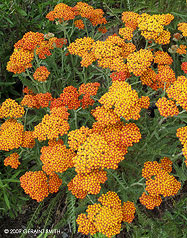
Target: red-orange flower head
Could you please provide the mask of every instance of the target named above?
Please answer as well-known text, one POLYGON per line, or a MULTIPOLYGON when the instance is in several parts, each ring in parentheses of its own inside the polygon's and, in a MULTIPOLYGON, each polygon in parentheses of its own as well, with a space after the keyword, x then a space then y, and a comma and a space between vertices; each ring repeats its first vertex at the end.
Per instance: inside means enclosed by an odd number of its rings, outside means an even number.
POLYGON ((25 33, 22 39, 20 40, 16 43, 15 43, 14 47, 17 49, 23 48, 21 49, 25 50, 29 50, 30 51, 35 49, 44 39, 44 35, 43 33, 35 32, 30 32, 32 31, 25 33))
POLYGON ((81 86, 79 88, 78 93, 79 91, 79 96, 83 95, 81 100, 80 101, 82 104, 82 108, 84 109, 90 105, 93 105, 95 101, 92 97, 96 95, 99 87, 100 85, 100 84, 96 82, 94 83, 81 84, 81 86))
POLYGON ((34 72, 33 76, 35 80, 43 82, 46 81, 46 80, 48 77, 50 73, 46 67, 44 66, 40 66, 40 67, 36 69, 35 74, 34 72))
POLYGON ((181 69, 185 72, 183 73, 187 74, 187 62, 182 62, 181 67, 181 69))
POLYGON ((33 135, 33 131, 24 131, 23 134, 23 141, 21 145, 21 147, 28 148, 33 148, 35 145, 35 140, 33 135))
POLYGON ((18 104, 15 100, 9 98, 5 100, 0 107, 0 118, 8 118, 8 117, 17 119, 18 118, 22 117, 24 114, 24 108, 18 104))
POLYGON ((60 94, 60 98, 62 101, 64 106, 67 106, 69 110, 74 109, 76 110, 77 109, 80 107, 79 95, 77 90, 78 89, 72 86, 67 86, 69 87, 64 88, 63 93, 60 94))
POLYGON ((162 200, 161 196, 157 195, 159 196, 153 196, 149 195, 144 192, 143 193, 139 199, 141 204, 145 206, 146 208, 151 210, 155 208, 156 206, 160 206, 160 205, 162 201, 162 200))
POLYGON ((62 173, 68 169, 69 168, 73 167, 72 158, 76 155, 71 149, 67 149, 65 145, 59 144, 55 144, 51 145, 42 147, 41 152, 40 160, 41 160, 43 164, 42 169, 48 174, 52 174, 52 172, 57 172, 62 173))
POLYGON ((37 200, 37 202, 39 202, 43 201, 43 199, 49 195, 48 184, 47 178, 46 174, 42 171, 36 171, 34 172, 30 171, 28 172, 27 172, 23 175, 20 178, 21 186, 24 190, 26 194, 29 194, 31 198, 37 200))
POLYGON ((11 167, 12 168, 17 169, 20 164, 19 159, 18 161, 19 156, 20 155, 16 153, 12 153, 12 154, 9 155, 11 156, 6 157, 4 161, 4 165, 6 166, 10 165, 11 167))
POLYGON ((19 148, 22 143, 23 134, 24 126, 20 123, 19 123, 14 119, 7 119, 0 127, 0 150, 4 150, 7 151, 11 150, 15 148, 19 148))

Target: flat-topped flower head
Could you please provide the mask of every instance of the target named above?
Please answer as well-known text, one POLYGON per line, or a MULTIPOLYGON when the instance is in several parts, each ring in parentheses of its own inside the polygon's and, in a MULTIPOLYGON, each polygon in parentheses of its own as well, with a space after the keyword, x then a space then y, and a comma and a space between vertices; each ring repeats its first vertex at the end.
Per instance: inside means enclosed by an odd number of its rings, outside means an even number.
POLYGON ((0 127, 0 150, 3 150, 7 151, 11 150, 15 148, 19 148, 22 143, 23 138, 23 134, 24 126, 20 123, 18 122, 14 119, 7 119, 0 127))
POLYGON ((131 54, 127 57, 127 64, 129 72, 134 72, 132 73, 136 76, 141 76, 151 64, 153 60, 153 56, 152 52, 146 49, 140 49, 140 50, 131 54))
POLYGON ((170 100, 169 100, 165 97, 161 97, 163 98, 159 98, 155 105, 157 106, 161 116, 167 117, 171 116, 171 117, 175 116, 179 114, 179 111, 174 101, 170 100))
POLYGON ((187 35, 187 23, 185 22, 181 22, 183 23, 179 23, 178 26, 178 30, 180 30, 181 31, 183 36, 186 37, 187 35))
POLYGON ((6 157, 4 161, 4 165, 7 166, 9 166, 10 164, 11 168, 17 169, 20 164, 19 160, 18 157, 19 159, 19 154, 15 153, 11 153, 13 154, 10 154, 10 156, 6 157))
POLYGON ((0 118, 16 118, 14 119, 21 118, 24 114, 24 108, 15 101, 15 100, 9 98, 5 100, 0 107, 0 118))
POLYGON ((44 66, 40 66, 40 67, 36 69, 35 74, 34 72, 33 76, 35 80, 43 82, 46 81, 46 80, 48 77, 50 73, 46 67, 44 66))
POLYGON ((149 195, 144 192, 143 193, 139 199, 141 204, 145 206, 147 209, 152 210, 156 207, 159 206, 160 206, 161 202, 162 204, 162 200, 161 196, 157 195, 159 196, 153 196, 149 195))

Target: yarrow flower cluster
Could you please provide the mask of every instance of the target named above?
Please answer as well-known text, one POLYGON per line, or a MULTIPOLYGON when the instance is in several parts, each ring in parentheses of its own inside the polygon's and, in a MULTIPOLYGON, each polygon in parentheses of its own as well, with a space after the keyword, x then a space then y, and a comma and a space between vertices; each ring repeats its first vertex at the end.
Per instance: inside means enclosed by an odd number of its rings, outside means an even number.
POLYGON ((6 157, 4 161, 4 165, 6 166, 10 165, 11 167, 12 168, 17 169, 20 164, 19 159, 18 161, 19 156, 20 155, 16 153, 12 153, 12 154, 9 155, 11 156, 6 157))
POLYGON ((40 66, 40 67, 36 69, 35 74, 34 72, 33 77, 35 80, 43 82, 46 81, 46 80, 48 77, 50 73, 46 67, 44 66, 40 66))
POLYGON ((34 127, 34 133, 33 131, 34 138, 38 138, 39 141, 42 141, 48 139, 52 139, 57 138, 60 136, 62 136, 67 133, 69 129, 69 125, 67 121, 67 113, 66 115, 67 109, 68 108, 62 107, 63 114, 56 114, 55 111, 57 110, 59 110, 54 108, 51 112, 49 116, 49 114, 46 114, 43 118, 41 123, 34 127))
POLYGON ((58 191, 61 184, 62 184, 62 180, 59 178, 57 174, 54 174, 48 177, 46 175, 43 171, 34 171, 36 172, 29 171, 20 177, 21 186, 24 190, 26 194, 29 194, 31 198, 37 200, 37 202, 40 202, 44 200, 44 198, 48 197, 49 193, 53 193, 58 191))
POLYGON ((148 97, 143 97, 142 100, 138 97, 138 93, 134 90, 132 90, 130 85, 127 82, 123 81, 114 81, 109 89, 109 91, 102 96, 99 101, 106 109, 110 109, 110 108, 114 107, 114 113, 116 113, 119 117, 121 116, 125 118, 127 120, 132 119, 136 120, 141 117, 140 116, 139 114, 142 108, 148 108, 149 106, 149 102, 148 97), (143 106, 142 101, 146 101, 146 102, 143 106))
POLYGON ((155 105, 157 106, 161 116, 167 117, 171 116, 171 117, 175 116, 179 114, 179 111, 174 101, 170 100, 169 100, 165 97, 161 97, 163 98, 159 98, 155 105))
POLYGON ((140 49, 140 50, 131 54, 127 57, 127 65, 129 72, 134 72, 132 73, 136 76, 141 76, 151 64, 153 60, 153 56, 152 52, 146 49, 140 49))
POLYGON ((181 31, 183 36, 186 37, 187 35, 187 23, 183 22, 181 23, 179 23, 178 26, 178 30, 180 30, 181 31))
POLYGON ((76 220, 78 225, 79 225, 78 230, 78 232, 80 232, 86 235, 90 235, 89 234, 93 235, 97 232, 99 232, 105 235, 110 238, 111 237, 120 233, 121 225, 122 221, 126 222, 131 223, 134 218, 134 214, 136 209, 133 203, 128 201, 124 203, 122 207, 121 205, 121 201, 118 196, 115 192, 110 191, 105 194, 102 195, 98 200, 101 204, 97 203, 88 206, 87 211, 86 209, 87 214, 80 214, 76 220))
POLYGON ((9 98, 5 100, 0 107, 0 118, 16 118, 14 119, 21 118, 24 114, 24 108, 18 104, 15 100, 9 98))
POLYGON ((176 135, 179 139, 182 145, 183 145, 183 150, 182 148, 183 154, 186 159, 184 162, 186 163, 186 167, 187 165, 187 126, 179 128, 178 127, 176 135))
POLYGON ((148 193, 148 195, 144 192, 140 198, 139 197, 141 204, 145 205, 147 209, 154 209, 155 206, 159 206, 162 202, 161 195, 164 197, 171 196, 175 196, 173 195, 177 194, 181 186, 181 183, 175 179, 175 177, 169 174, 171 172, 172 168, 172 162, 169 158, 165 157, 161 160, 160 164, 155 161, 153 162, 147 161, 149 162, 144 163, 144 167, 142 170, 142 176, 147 179, 146 180, 146 188, 145 188, 148 193))
MULTIPOLYGON (((93 7, 86 3, 81 2, 77 2, 77 4, 73 7, 71 7, 63 3, 60 3, 56 5, 53 11, 49 12, 46 16, 50 21, 54 21, 56 18, 61 23, 64 21, 72 20, 73 19, 77 16, 81 16, 82 18, 86 18, 91 22, 93 26, 96 26, 100 24, 106 24, 107 22, 105 18, 104 16, 103 18, 104 13, 102 9, 94 9, 93 7)), ((80 29, 84 29, 84 24, 82 20, 80 19, 74 21, 75 26, 79 28, 80 29)))

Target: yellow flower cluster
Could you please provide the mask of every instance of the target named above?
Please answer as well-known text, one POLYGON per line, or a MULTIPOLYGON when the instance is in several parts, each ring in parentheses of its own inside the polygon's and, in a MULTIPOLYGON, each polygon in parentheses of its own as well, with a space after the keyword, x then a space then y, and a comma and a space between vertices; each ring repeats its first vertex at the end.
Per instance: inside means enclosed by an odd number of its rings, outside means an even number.
POLYGON ((97 203, 88 206, 87 211, 86 209, 87 214, 80 214, 77 219, 76 221, 79 226, 78 231, 86 235, 90 235, 89 234, 93 235, 97 232, 99 232, 105 235, 109 238, 120 233, 121 225, 122 221, 129 222, 130 224, 134 218, 135 208, 133 203, 128 201, 122 206, 121 205, 121 201, 118 196, 115 192, 110 191, 105 194, 102 195, 98 200, 101 204, 97 203))
MULTIPOLYGON (((34 127, 34 133, 33 131, 34 138, 38 138, 39 141, 42 141, 47 139, 51 139, 58 138, 60 134, 60 136, 62 136, 67 133, 69 129, 69 125, 67 121, 66 113, 60 114, 61 115, 55 113, 56 110, 60 110, 55 108, 54 108, 50 115, 48 114, 46 114, 43 118, 41 123, 34 127), (66 116, 65 117, 65 118, 61 116, 62 115, 66 116)), ((66 109, 64 106, 62 110, 67 111, 67 107, 66 109)))
POLYGON ((33 135, 33 131, 24 131, 23 134, 23 140, 21 146, 21 147, 26 148, 33 148, 35 145, 35 140, 33 135))
POLYGON ((146 49, 140 49, 140 50, 131 54, 127 57, 127 65, 129 72, 134 72, 132 73, 136 76, 141 76, 151 64, 153 60, 153 56, 152 52, 146 49))
POLYGON ((94 41, 92 38, 88 37, 77 39, 72 43, 69 45, 68 49, 70 53, 82 57, 81 65, 87 67, 95 61, 97 60, 98 65, 101 67, 105 68, 109 68, 112 70, 120 72, 120 71, 124 71, 124 72, 128 71, 127 66, 124 62, 124 61, 130 53, 134 52, 136 48, 134 44, 130 43, 125 43, 123 39, 118 36, 114 34, 114 35, 110 36, 104 41, 94 41))
POLYGON ((160 113, 160 115, 164 116, 165 117, 169 117, 169 116, 173 117, 175 114, 175 116, 179 114, 179 111, 174 101, 170 100, 169 100, 165 97, 161 97, 163 98, 159 98, 155 105, 157 106, 160 113))
POLYGON ((178 30, 180 30, 181 31, 183 36, 186 37, 187 35, 187 23, 183 22, 181 23, 179 23, 178 26, 178 30))
POLYGON ((152 15, 152 16, 146 13, 142 13, 138 18, 138 27, 141 31, 141 33, 145 38, 149 40, 152 39, 157 43, 160 44, 167 44, 170 42, 170 38, 171 36, 169 31, 164 30, 164 26, 168 25, 174 18, 175 17, 171 14, 165 14, 159 15, 161 14, 155 15, 156 14, 152 15))
POLYGON ((184 76, 179 76, 175 82, 166 90, 168 97, 176 101, 176 103, 180 105, 183 109, 187 110, 187 78, 184 76))
POLYGON ((92 170, 97 169, 102 169, 106 168, 117 169, 118 165, 118 163, 124 159, 123 154, 118 148, 113 145, 113 147, 110 147, 105 140, 103 136, 97 134, 93 134, 88 137, 88 138, 84 143, 83 145, 78 148, 77 154, 73 159, 75 170, 78 173, 90 173, 92 170))
POLYGON ((24 114, 24 108, 18 104, 15 100, 9 98, 5 100, 2 104, 0 108, 0 118, 16 118, 14 119, 21 118, 24 114))
POLYGON ((180 141, 183 146, 183 150, 182 148, 183 154, 186 159, 184 162, 186 163, 186 167, 187 165, 187 126, 184 127, 180 128, 177 129, 177 131, 176 136, 178 137, 180 141))
POLYGON ((20 155, 16 153, 12 153, 12 154, 9 155, 11 156, 6 157, 4 161, 4 165, 6 166, 10 165, 11 167, 12 168, 17 169, 20 164, 19 159, 18 161, 19 156, 20 155))
POLYGON ((101 189, 101 184, 105 183, 107 179, 107 175, 106 171, 102 170, 94 169, 96 170, 92 170, 92 172, 84 174, 83 173, 79 173, 72 179, 68 185, 68 190, 70 190, 72 194, 81 199, 85 198, 87 194, 95 194, 95 195, 99 193, 101 189))
POLYGON ((46 175, 43 171, 34 171, 36 172, 29 171, 20 177, 21 186, 24 190, 26 194, 29 194, 31 198, 37 200, 37 202, 40 202, 44 200, 44 198, 48 196, 50 194, 48 193, 53 193, 58 191, 61 184, 62 184, 62 180, 60 179, 59 178, 57 174, 54 174, 48 177, 46 175))
POLYGON ((181 186, 181 183, 175 179, 175 177, 169 174, 172 170, 172 162, 169 158, 165 157, 161 160, 160 164, 155 161, 153 162, 147 161, 149 162, 144 163, 144 167, 142 170, 142 176, 147 179, 146 182, 146 188, 145 188, 148 193, 149 194, 143 193, 141 197, 139 198, 141 203, 146 206, 146 208, 150 209, 154 209, 155 206, 159 206, 162 202, 161 195, 164 197, 168 196, 172 196, 176 194, 179 190, 181 186))
POLYGON ((138 93, 134 90, 132 90, 130 85, 127 82, 123 81, 114 81, 109 89, 109 91, 102 96, 99 101, 106 109, 109 109, 114 107, 114 113, 116 113, 119 117, 123 117, 127 120, 133 119, 137 121, 140 117, 139 113, 143 107, 148 107, 149 105, 149 100, 148 102, 146 97, 142 98, 147 102, 147 105, 143 105, 141 98, 138 97, 138 93))
POLYGON ((22 142, 23 132, 24 128, 22 124, 18 122, 14 119, 7 119, 0 127, 0 150, 4 150, 7 151, 11 150, 15 148, 19 148, 21 146, 22 142))

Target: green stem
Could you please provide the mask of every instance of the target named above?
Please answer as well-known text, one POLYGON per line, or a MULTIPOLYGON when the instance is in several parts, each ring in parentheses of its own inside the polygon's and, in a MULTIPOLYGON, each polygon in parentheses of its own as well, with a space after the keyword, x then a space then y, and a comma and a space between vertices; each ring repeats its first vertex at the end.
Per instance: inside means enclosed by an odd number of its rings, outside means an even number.
POLYGON ((26 68, 27 75, 31 80, 36 87, 36 88, 38 92, 39 94, 40 92, 39 85, 38 84, 33 78, 30 74, 29 70, 27 69, 26 68))
POLYGON ((94 203, 92 199, 91 199, 89 195, 87 195, 88 199, 90 200, 93 205, 94 203))

